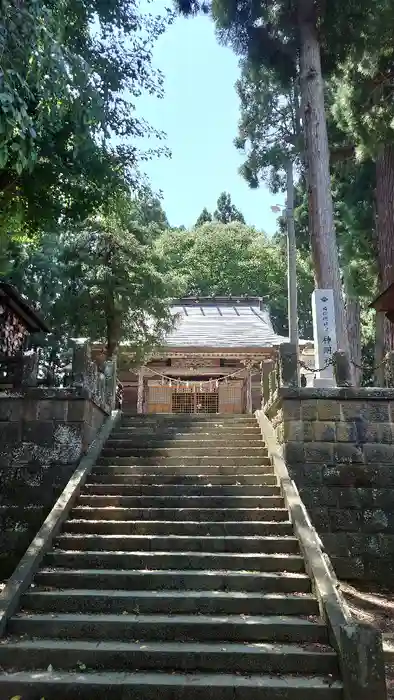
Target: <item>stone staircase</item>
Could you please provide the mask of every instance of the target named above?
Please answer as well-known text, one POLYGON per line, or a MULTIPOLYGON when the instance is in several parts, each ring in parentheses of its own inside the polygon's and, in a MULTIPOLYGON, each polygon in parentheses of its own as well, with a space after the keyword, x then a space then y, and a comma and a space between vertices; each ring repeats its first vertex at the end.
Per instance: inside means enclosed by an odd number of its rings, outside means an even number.
POLYGON ((160 416, 126 417, 111 435, 76 504, 28 592, 24 594, 19 612, 10 620, 7 635, 0 643, 0 699, 7 700, 15 695, 27 700, 207 700, 343 700, 336 654, 328 644, 327 628, 319 617, 318 607, 281 494, 255 419, 244 416, 160 416))

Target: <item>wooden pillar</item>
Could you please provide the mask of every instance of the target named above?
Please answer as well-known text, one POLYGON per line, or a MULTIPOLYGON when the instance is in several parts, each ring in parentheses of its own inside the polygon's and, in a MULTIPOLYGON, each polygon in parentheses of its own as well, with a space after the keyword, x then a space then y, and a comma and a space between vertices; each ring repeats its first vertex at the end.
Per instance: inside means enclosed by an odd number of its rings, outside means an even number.
POLYGON ((141 367, 138 373, 138 384, 137 407, 137 413, 141 415, 144 411, 144 369, 145 368, 141 367))

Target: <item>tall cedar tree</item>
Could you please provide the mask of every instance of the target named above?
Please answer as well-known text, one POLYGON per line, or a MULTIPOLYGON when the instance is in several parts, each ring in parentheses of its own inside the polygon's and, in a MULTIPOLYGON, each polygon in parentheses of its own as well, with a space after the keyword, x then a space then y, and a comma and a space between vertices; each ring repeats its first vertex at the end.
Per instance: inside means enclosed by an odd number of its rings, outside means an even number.
POLYGON ((231 44, 236 51, 257 66, 263 64, 274 69, 283 85, 288 85, 291 80, 298 77, 300 82, 301 114, 304 128, 306 173, 308 186, 309 214, 309 227, 317 287, 334 289, 335 298, 337 333, 340 347, 348 352, 349 348, 345 317, 335 232, 329 166, 329 155, 321 62, 323 56, 325 69, 330 70, 344 55, 356 36, 368 10, 363 4, 354 0, 344 3, 340 0, 332 0, 328 3, 311 0, 264 0, 257 2, 253 0, 214 0, 210 3, 193 0, 176 0, 177 9, 185 14, 211 10, 221 40, 231 44))
MULTIPOLYGON (((347 59, 338 68, 336 79, 335 103, 333 109, 334 115, 342 129, 346 130, 349 138, 354 143, 360 161, 371 159, 375 162, 376 194, 376 216, 377 246, 381 292, 394 282, 394 203, 393 199, 394 181, 394 110, 393 105, 394 89, 393 85, 394 67, 393 32, 394 13, 393 4, 384 0, 378 0, 375 4, 375 8, 359 39, 347 59)), ((386 322, 384 332, 384 343, 386 350, 394 349, 394 325, 386 322)))
POLYGON ((196 222, 195 226, 198 227, 206 223, 214 221, 224 224, 228 224, 234 222, 239 222, 245 224, 245 220, 241 211, 232 203, 230 193, 222 192, 219 196, 217 201, 216 208, 213 215, 204 207, 196 222))
POLYGON ((217 201, 217 207, 214 213, 214 220, 224 224, 226 224, 238 221, 239 222, 245 224, 245 220, 243 215, 231 201, 231 195, 225 192, 222 192, 217 201))
MULTIPOLYGON (((289 158, 296 164, 300 175, 296 190, 297 205, 296 210, 298 247, 307 255, 308 241, 308 216, 303 161, 302 125, 299 118, 299 99, 297 82, 287 87, 282 86, 273 70, 262 66, 255 68, 249 61, 243 60, 241 76, 236 86, 240 101, 241 114, 236 144, 245 157, 241 173, 251 187, 257 187, 261 181, 266 181, 272 192, 286 191, 285 169, 289 158)), ((376 258, 370 252, 375 248, 373 238, 372 194, 374 187, 370 163, 357 163, 354 158, 354 148, 347 134, 340 130, 328 110, 328 131, 331 155, 332 184, 335 204, 334 213, 338 237, 340 260, 346 294, 346 314, 351 356, 357 365, 361 365, 361 342, 371 344, 371 314, 361 310, 360 298, 364 300, 364 310, 368 305, 368 296, 375 287, 376 269, 376 258)), ((355 368, 356 385, 361 382, 361 371, 355 368)), ((280 219, 280 235, 285 235, 285 222, 280 219)))

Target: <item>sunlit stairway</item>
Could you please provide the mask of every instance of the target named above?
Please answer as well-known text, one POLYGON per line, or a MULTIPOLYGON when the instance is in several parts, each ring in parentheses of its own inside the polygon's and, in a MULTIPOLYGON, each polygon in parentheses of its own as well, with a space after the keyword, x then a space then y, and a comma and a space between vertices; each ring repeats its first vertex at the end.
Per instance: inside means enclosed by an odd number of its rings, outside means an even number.
POLYGON ((123 417, 121 426, 113 432, 76 505, 28 593, 23 596, 21 611, 10 620, 8 637, 0 644, 0 699, 5 700, 19 694, 24 700, 209 700, 341 700, 342 696, 335 653, 328 645, 326 625, 318 618, 318 608, 275 476, 255 419, 244 416, 170 416, 123 417))

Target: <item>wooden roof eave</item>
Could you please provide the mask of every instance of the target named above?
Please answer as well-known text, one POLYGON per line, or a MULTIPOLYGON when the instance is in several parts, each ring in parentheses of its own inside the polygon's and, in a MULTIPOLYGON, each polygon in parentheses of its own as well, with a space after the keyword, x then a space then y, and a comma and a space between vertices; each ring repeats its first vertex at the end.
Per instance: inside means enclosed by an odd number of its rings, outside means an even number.
POLYGON ((39 313, 32 308, 24 297, 16 290, 14 286, 4 281, 0 281, 0 303, 6 304, 24 323, 27 329, 32 332, 42 331, 46 333, 50 333, 50 328, 47 323, 43 320, 39 313))
MULTIPOLYGON (((225 355, 227 357, 233 356, 235 358, 242 356, 274 356, 277 352, 277 346, 267 347, 209 347, 191 346, 185 347, 167 346, 162 349, 157 355, 169 357, 173 356, 176 357, 183 356, 188 357, 192 355, 202 356, 207 355, 212 355, 216 357, 221 357, 225 355)), ((157 356, 155 352, 153 356, 157 356)))

